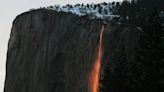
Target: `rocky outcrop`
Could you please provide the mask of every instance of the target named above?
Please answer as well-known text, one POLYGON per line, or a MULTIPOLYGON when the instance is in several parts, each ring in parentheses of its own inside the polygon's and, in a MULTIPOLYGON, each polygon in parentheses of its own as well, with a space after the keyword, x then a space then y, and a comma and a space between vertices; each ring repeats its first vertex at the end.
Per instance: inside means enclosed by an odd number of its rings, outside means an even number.
MULTIPOLYGON (((102 25, 104 25, 100 20, 94 20, 90 19, 86 16, 80 17, 70 14, 62 12, 58 13, 54 11, 41 9, 42 10, 35 10, 28 12, 22 14, 17 17, 13 23, 12 29, 8 46, 7 62, 6 75, 5 87, 4 92, 89 92, 88 80, 88 76, 95 61, 98 46, 99 34, 101 30, 102 25)), ((103 92, 138 92, 143 90, 146 92, 152 92, 151 89, 155 89, 158 87, 151 88, 149 74, 151 74, 150 65, 147 65, 147 62, 143 62, 144 58, 141 53, 145 51, 142 48, 142 44, 144 36, 142 30, 139 30, 135 27, 130 25, 124 24, 109 23, 105 24, 105 28, 103 35, 103 51, 101 61, 101 81, 100 90, 103 92)), ((157 83, 154 80, 153 83, 157 83)))

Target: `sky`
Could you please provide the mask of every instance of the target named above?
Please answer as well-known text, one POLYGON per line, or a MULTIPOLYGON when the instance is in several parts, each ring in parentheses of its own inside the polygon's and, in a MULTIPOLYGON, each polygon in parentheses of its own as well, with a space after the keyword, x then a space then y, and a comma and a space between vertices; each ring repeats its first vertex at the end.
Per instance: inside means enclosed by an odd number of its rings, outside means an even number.
POLYGON ((3 92, 3 88, 5 73, 5 67, 6 61, 7 49, 8 41, 10 36, 11 26, 12 28, 12 23, 16 16, 26 11, 27 11, 32 8, 38 8, 42 6, 48 6, 58 4, 64 5, 70 3, 68 4, 85 3, 97 3, 107 1, 105 2, 119 1, 123 1, 121 0, 0 0, 0 92, 3 92))

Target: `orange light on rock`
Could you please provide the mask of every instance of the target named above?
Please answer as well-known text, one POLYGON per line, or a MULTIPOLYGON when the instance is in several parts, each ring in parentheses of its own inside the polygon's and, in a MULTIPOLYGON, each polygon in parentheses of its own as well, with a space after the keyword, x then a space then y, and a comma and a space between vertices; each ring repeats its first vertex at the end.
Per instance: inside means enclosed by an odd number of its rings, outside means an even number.
POLYGON ((99 43, 98 47, 98 51, 95 63, 94 64, 90 74, 89 79, 90 83, 89 81, 90 91, 93 92, 99 92, 99 86, 100 72, 101 60, 102 46, 102 37, 104 29, 104 27, 103 25, 100 33, 99 43))

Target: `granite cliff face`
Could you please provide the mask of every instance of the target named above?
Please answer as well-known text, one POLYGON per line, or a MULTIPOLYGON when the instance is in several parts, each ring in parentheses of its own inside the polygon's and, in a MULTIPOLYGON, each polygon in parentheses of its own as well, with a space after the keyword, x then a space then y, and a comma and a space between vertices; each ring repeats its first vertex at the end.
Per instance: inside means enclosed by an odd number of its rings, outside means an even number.
POLYGON ((42 10, 36 10, 24 13, 18 16, 13 23, 11 34, 8 46, 7 62, 6 75, 5 87, 4 92, 90 92, 90 89, 88 85, 88 76, 90 72, 95 61, 98 45, 99 35, 102 25, 105 25, 105 29, 103 35, 103 43, 102 41, 103 51, 101 61, 101 67, 100 92, 137 92, 141 91, 150 92, 155 92, 158 87, 149 88, 155 83, 151 83, 152 78, 149 78, 149 74, 151 74, 150 66, 142 62, 144 58, 141 54, 145 50, 141 49, 144 36, 142 30, 138 30, 136 27, 124 24, 116 24, 111 23, 105 24, 99 20, 88 19, 87 16, 79 17, 78 16, 62 12, 58 13, 54 11, 41 9, 42 10))
POLYGON ((49 10, 39 10, 37 11, 33 11, 25 13, 17 17, 14 21, 10 40, 9 41, 8 55, 7 66, 7 71, 5 88, 5 92, 88 92, 88 74, 91 68, 97 48, 99 32, 101 28, 101 22, 89 20, 86 17, 80 18, 77 16, 69 14, 63 13, 59 13, 49 10))

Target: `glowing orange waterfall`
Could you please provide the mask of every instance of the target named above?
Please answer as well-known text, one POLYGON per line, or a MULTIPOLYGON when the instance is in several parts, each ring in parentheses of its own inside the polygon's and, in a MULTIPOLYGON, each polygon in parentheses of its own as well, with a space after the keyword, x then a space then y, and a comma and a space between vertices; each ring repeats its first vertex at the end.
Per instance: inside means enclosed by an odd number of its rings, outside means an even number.
POLYGON ((89 84, 91 92, 99 92, 99 82, 100 72, 101 60, 102 46, 102 37, 104 29, 104 27, 103 25, 100 33, 99 43, 98 47, 98 51, 95 63, 94 64, 89 77, 89 82, 90 80, 89 84))

